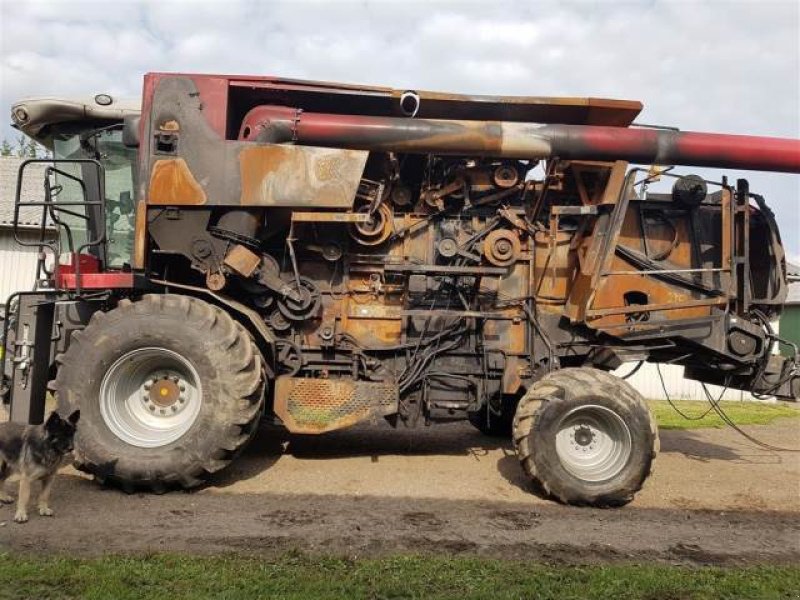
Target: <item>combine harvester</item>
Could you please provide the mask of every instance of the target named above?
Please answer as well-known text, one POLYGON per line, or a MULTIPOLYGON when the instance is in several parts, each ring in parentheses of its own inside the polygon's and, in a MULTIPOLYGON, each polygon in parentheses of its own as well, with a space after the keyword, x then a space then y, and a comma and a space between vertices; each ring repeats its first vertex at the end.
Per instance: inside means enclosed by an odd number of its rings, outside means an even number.
MULTIPOLYGON (((381 418, 398 427, 465 418, 486 434, 512 434, 522 469, 554 498, 574 505, 614 506, 629 502, 649 474, 659 445, 656 425, 640 393, 609 371, 630 360, 684 365, 687 378, 787 399, 800 396, 797 347, 788 359, 772 351, 784 342, 769 326, 779 314, 787 292, 784 252, 773 214, 745 180, 711 182, 694 175, 676 175, 669 167, 678 165, 800 173, 800 141, 633 126, 640 102, 595 99, 467 96, 271 78, 153 73, 145 76, 142 107, 125 106, 102 94, 86 103, 46 100, 20 102, 12 108, 15 126, 54 151, 46 166, 43 201, 17 202, 16 211, 38 207, 57 225, 57 236, 42 228, 37 289, 11 297, 7 343, 12 419, 40 423, 48 381, 62 410, 82 409, 76 456, 79 467, 127 490, 192 487, 227 465, 252 438, 262 418, 274 418, 295 434, 318 434, 381 418), (656 179, 675 183, 658 193, 656 179)), ((18 191, 25 181, 32 159, 20 168, 18 191)))

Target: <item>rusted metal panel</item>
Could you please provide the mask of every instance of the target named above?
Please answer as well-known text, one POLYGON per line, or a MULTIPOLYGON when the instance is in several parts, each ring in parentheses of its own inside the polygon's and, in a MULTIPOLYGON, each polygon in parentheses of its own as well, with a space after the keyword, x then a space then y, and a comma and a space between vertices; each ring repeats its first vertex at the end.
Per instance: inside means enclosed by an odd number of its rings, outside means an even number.
POLYGON ((294 222, 308 222, 331 223, 363 223, 369 220, 370 216, 366 213, 350 213, 328 212, 307 212, 293 210, 290 218, 294 222))
POLYGON ((238 273, 248 278, 252 276, 258 267, 262 259, 259 255, 244 246, 237 244, 231 248, 224 259, 224 264, 228 266, 238 273))
POLYGON ((147 204, 143 201, 139 201, 136 206, 134 234, 134 245, 132 259, 132 267, 136 269, 143 269, 145 265, 147 249, 147 204))
POLYGON ((148 204, 155 205, 204 205, 207 201, 205 191, 195 178, 183 158, 174 159, 159 159, 154 162, 147 195, 148 204))
POLYGON ((315 379, 281 376, 275 380, 275 412, 289 431, 294 433, 317 434, 350 426, 367 419, 386 416, 397 412, 398 396, 397 386, 391 383, 368 382, 339 379, 315 379))
POLYGON ((268 145, 243 148, 239 155, 241 186, 241 204, 247 206, 346 208, 351 208, 369 154, 363 151, 343 150, 300 146, 268 145))

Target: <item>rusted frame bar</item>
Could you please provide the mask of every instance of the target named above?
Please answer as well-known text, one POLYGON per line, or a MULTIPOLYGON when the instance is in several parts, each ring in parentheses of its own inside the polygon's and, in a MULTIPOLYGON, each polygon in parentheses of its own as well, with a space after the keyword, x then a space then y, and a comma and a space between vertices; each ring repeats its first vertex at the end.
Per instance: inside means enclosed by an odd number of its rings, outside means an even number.
POLYGON ((727 304, 727 298, 723 298, 699 300, 694 300, 677 303, 670 303, 639 305, 634 305, 623 307, 600 309, 593 309, 586 312, 587 316, 596 317, 623 314, 638 313, 668 310, 676 310, 689 308, 727 304))
POLYGON ((637 271, 609 271, 602 274, 608 276, 615 275, 636 275, 643 276, 661 274, 686 273, 702 273, 725 272, 731 271, 729 268, 722 267, 718 268, 702 268, 680 269, 666 269, 637 271))

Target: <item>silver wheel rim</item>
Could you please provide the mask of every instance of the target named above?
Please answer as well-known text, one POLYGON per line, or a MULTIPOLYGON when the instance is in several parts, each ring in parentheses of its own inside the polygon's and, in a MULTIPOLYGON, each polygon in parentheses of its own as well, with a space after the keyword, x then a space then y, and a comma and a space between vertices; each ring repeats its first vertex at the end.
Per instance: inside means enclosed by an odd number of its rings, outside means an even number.
POLYGON ((202 403, 202 389, 197 372, 188 360, 173 351, 157 347, 147 347, 128 352, 116 361, 104 376, 100 390, 100 407, 103 420, 114 435, 131 445, 146 448, 153 448, 167 445, 177 440, 187 432, 196 420, 202 403))
POLYGON ((569 473, 582 480, 594 483, 606 481, 619 474, 628 462, 631 455, 632 443, 629 427, 617 413, 603 406, 595 405, 585 405, 573 409, 562 418, 558 426, 556 437, 556 451, 562 465, 569 473))

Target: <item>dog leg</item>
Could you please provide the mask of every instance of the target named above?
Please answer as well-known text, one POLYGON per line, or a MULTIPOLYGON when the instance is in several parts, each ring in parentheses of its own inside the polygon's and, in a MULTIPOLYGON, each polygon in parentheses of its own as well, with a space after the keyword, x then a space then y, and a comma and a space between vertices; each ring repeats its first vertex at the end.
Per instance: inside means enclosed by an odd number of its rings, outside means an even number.
POLYGON ((31 486, 31 482, 28 477, 23 475, 20 479, 16 513, 13 520, 18 523, 28 522, 27 507, 30 495, 31 486))
POLYGON ((42 488, 38 500, 38 511, 41 516, 53 516, 54 512, 49 506, 49 496, 55 477, 55 473, 54 473, 42 479, 42 488))
POLYGON ((5 481, 8 474, 7 463, 6 465, 5 461, 0 460, 0 503, 7 504, 12 503, 14 500, 10 495, 6 493, 5 486, 5 481))

